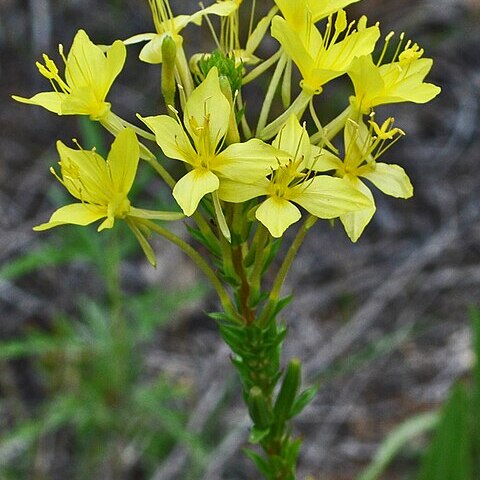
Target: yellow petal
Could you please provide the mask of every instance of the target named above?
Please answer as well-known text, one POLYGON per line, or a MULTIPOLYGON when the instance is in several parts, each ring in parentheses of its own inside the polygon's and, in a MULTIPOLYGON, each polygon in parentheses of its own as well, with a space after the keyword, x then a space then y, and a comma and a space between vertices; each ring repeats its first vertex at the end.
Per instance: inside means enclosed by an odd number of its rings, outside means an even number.
POLYGON ((234 203, 242 203, 259 196, 267 195, 270 182, 265 176, 263 179, 251 184, 236 181, 221 177, 219 191, 219 196, 221 200, 234 203))
POLYGON ((140 52, 139 57, 141 61, 152 64, 157 64, 162 63, 162 45, 165 35, 164 34, 160 35, 156 35, 144 46, 140 52))
POLYGON ((279 8, 289 25, 291 25, 294 29, 299 30, 306 24, 307 20, 307 4, 307 0, 298 0, 294 1, 290 0, 275 0, 275 2, 279 8))
POLYGON ((354 177, 346 176, 345 179, 351 183, 358 190, 370 200, 370 206, 363 209, 348 213, 339 217, 344 227, 347 234, 352 242, 356 242, 372 218, 376 210, 374 199, 368 187, 356 178, 354 177))
POLYGON ((398 198, 410 198, 413 194, 413 187, 408 176, 405 172, 403 168, 398 165, 393 164, 379 163, 377 162, 373 170, 359 174, 364 178, 369 180, 385 194, 398 198))
POLYGON ((80 203, 75 203, 64 206, 55 211, 48 222, 37 226, 33 228, 36 231, 41 231, 65 224, 72 224, 84 226, 92 223, 106 216, 106 209, 98 206, 80 203))
POLYGON ((115 217, 113 216, 107 216, 107 218, 101 223, 97 229, 98 232, 103 231, 101 230, 113 228, 115 220, 115 217))
POLYGON ((83 87, 90 87, 98 100, 104 100, 107 91, 106 86, 106 78, 108 78, 108 72, 106 69, 106 58, 100 47, 96 46, 89 38, 84 30, 79 30, 75 36, 69 53, 67 58, 65 74, 68 85, 73 89, 79 89, 83 87))
POLYGON ((228 129, 231 110, 231 106, 223 94, 220 88, 217 68, 213 67, 209 72, 206 78, 192 93, 186 103, 184 115, 184 123, 187 130, 194 140, 204 133, 208 123, 208 139, 210 151, 214 151, 220 142, 224 137, 228 129))
POLYGON ((300 210, 294 205, 285 199, 276 196, 267 198, 257 209, 255 215, 258 220, 267 228, 272 236, 276 238, 281 237, 287 228, 301 218, 300 210))
POLYGON ((18 96, 13 95, 12 98, 17 101, 22 103, 41 106, 49 111, 60 115, 62 114, 62 110, 61 106, 63 101, 67 96, 67 94, 56 92, 42 92, 37 94, 30 98, 26 98, 18 96))
POLYGON ((288 158, 284 152, 280 151, 274 147, 265 143, 258 139, 252 139, 243 143, 237 143, 230 145, 215 158, 211 166, 212 170, 224 176, 244 183, 256 181, 271 172, 271 169, 277 167, 280 160, 288 158))
POLYGON ((425 103, 429 101, 439 94, 441 90, 438 86, 428 83, 423 83, 423 80, 430 70, 433 63, 432 59, 424 58, 420 58, 413 61, 408 65, 403 67, 397 62, 380 66, 379 71, 387 86, 381 96, 374 103, 379 104, 394 103, 404 101, 409 101, 417 103, 425 103))
MULTIPOLYGON (((310 53, 302 41, 298 33, 293 30, 284 19, 276 15, 272 20, 272 25, 271 32, 272 36, 278 40, 288 55, 298 67, 303 77, 304 81, 308 81, 310 77, 312 70, 315 66, 315 62, 310 53)), ((312 86, 313 91, 318 87, 312 86)), ((316 30, 316 27, 312 26, 312 30, 316 30)))
POLYGON ((176 184, 172 192, 175 199, 182 209, 186 216, 191 216, 196 210, 201 199, 208 193, 215 191, 219 188, 219 180, 217 176, 209 170, 202 168, 195 168, 180 179, 176 184))
POLYGON ((312 146, 310 142, 309 136, 305 129, 300 124, 296 115, 292 114, 285 125, 280 131, 275 139, 272 143, 273 146, 288 153, 291 159, 295 160, 303 157, 305 161, 309 161, 312 153, 312 146))
POLYGON ((354 59, 349 67, 348 74, 351 79, 354 86, 356 106, 362 113, 368 113, 371 107, 377 104, 371 100, 380 94, 384 88, 384 82, 381 76, 378 68, 373 62, 371 55, 364 55, 354 59))
POLYGON ((158 34, 154 33, 146 33, 142 34, 138 34, 128 38, 122 42, 126 45, 134 44, 146 41, 150 41, 158 34))
POLYGON ((362 209, 371 205, 369 199, 345 180, 324 175, 314 177, 314 178, 307 183, 290 189, 288 198, 305 208, 308 212, 320 218, 329 219, 336 218, 349 212, 362 209))
POLYGON ((95 204, 108 205, 109 201, 113 194, 112 184, 106 163, 102 157, 94 151, 71 149, 58 140, 57 148, 60 158, 61 171, 64 185, 73 196, 83 201, 95 204))
POLYGON ((342 169, 343 163, 336 155, 325 149, 322 149, 319 155, 316 157, 312 167, 312 169, 319 172, 323 172, 333 170, 337 171, 340 169, 342 169))
POLYGON ((327 17, 332 14, 342 9, 351 4, 360 1, 358 0, 328 0, 324 1, 312 0, 307 0, 308 6, 312 14, 312 19, 314 23, 315 23, 322 19, 327 17))
POLYGON ((369 55, 374 49, 377 41, 380 35, 379 27, 375 25, 350 34, 343 40, 333 45, 326 50, 326 55, 322 57, 319 66, 317 67, 345 73, 355 58, 365 55, 369 55))
POLYGON ((221 16, 227 16, 234 12, 234 11, 238 9, 238 2, 231 0, 224 0, 223 2, 217 3, 205 8, 203 8, 197 12, 189 16, 185 15, 178 17, 187 17, 181 21, 177 21, 178 16, 175 19, 176 23, 182 28, 188 23, 192 22, 200 26, 203 16, 211 14, 221 16))
POLYGON ((146 124, 155 135, 158 146, 159 145, 166 157, 183 161, 195 166, 197 165, 198 156, 191 144, 191 143, 182 127, 172 118, 166 115, 152 116, 146 117, 137 116, 146 124))
POLYGON ((105 66, 106 70, 104 87, 106 96, 116 78, 122 70, 124 66, 126 59, 126 48, 123 42, 117 39, 108 49, 106 53, 106 64, 105 66))
POLYGON ((83 87, 77 87, 73 88, 71 94, 66 95, 61 105, 62 114, 67 115, 90 115, 94 118, 100 117, 109 111, 110 107, 108 103, 98 100, 93 89, 89 86, 85 86, 83 87))
POLYGON ((112 145, 107 159, 114 191, 118 193, 128 194, 135 178, 139 159, 139 146, 136 134, 132 129, 127 128, 118 134, 112 145))

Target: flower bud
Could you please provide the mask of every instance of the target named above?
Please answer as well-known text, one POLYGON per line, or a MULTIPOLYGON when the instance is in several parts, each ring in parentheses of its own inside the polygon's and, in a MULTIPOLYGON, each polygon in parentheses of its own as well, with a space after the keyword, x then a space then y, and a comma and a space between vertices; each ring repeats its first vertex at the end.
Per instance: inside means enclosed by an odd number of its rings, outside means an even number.
POLYGON ((275 415, 283 420, 287 420, 290 416, 290 413, 299 389, 301 381, 301 361, 297 358, 293 358, 290 362, 274 407, 275 415))
POLYGON ((229 78, 224 75, 220 75, 219 80, 220 88, 223 94, 229 102, 231 107, 231 112, 229 122, 229 126, 226 137, 226 143, 227 145, 240 142, 240 137, 236 120, 235 116, 235 112, 231 86, 229 78))
POLYGON ((263 429, 268 427, 272 424, 273 418, 273 414, 271 408, 268 404, 266 399, 260 388, 255 386, 250 389, 248 400, 248 406, 250 415, 256 427, 263 429))
POLYGON ((170 35, 166 35, 162 43, 162 60, 163 58, 162 69, 161 86, 162 92, 166 105, 174 107, 176 87, 175 77, 176 45, 174 40, 170 35))

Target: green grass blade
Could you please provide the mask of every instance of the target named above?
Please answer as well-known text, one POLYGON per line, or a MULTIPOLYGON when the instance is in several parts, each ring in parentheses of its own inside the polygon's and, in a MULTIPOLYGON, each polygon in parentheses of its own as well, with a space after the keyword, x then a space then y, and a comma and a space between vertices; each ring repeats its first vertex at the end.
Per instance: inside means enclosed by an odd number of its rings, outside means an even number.
POLYGON ((401 450, 411 439, 432 429, 437 425, 439 418, 438 412, 430 412, 421 414, 407 420, 388 435, 379 448, 372 462, 360 475, 356 480, 374 480, 378 479, 388 466, 393 459, 398 455, 401 450))
POLYGON ((471 432, 470 415, 470 399, 468 393, 463 385, 459 384, 453 388, 449 399, 442 409, 439 425, 432 442, 422 462, 417 480, 472 480, 471 432))
POLYGON ((475 362, 473 374, 474 378, 473 395, 472 401, 473 425, 474 432, 473 436, 475 457, 475 472, 478 478, 480 475, 480 311, 477 307, 470 310, 470 316, 472 324, 473 336, 473 348, 475 356, 475 362))

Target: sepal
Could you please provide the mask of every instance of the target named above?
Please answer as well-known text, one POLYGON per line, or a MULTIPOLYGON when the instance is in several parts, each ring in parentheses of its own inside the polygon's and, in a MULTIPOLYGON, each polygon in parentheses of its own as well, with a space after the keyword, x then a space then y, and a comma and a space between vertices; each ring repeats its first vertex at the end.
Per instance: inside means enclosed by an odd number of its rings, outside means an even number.
POLYGON ((287 420, 290 416, 301 382, 301 361, 297 358, 293 358, 289 363, 283 382, 274 406, 274 412, 276 417, 281 421, 287 420))

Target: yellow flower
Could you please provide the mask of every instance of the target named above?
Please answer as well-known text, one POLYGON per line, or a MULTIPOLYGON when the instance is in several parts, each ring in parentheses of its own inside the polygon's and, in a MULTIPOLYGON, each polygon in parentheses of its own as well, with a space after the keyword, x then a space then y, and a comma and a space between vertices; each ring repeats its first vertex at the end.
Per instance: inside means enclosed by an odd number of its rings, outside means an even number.
POLYGON ((298 0, 294 1, 290 0, 274 0, 289 25, 296 30, 301 30, 307 22, 311 22, 315 23, 335 13, 349 5, 360 0, 298 0))
POLYGON ((357 241, 376 211, 376 207, 371 191, 361 179, 366 179, 386 194, 398 198, 410 198, 413 194, 413 188, 409 178, 402 167, 398 165, 380 162, 376 161, 403 133, 400 129, 392 128, 393 118, 389 118, 381 126, 370 120, 370 129, 363 123, 358 124, 351 120, 347 121, 344 132, 345 156, 343 161, 332 153, 323 150, 318 162, 318 168, 323 171, 329 171, 334 170, 336 175, 346 180, 354 187, 370 199, 370 204, 364 209, 341 215, 340 219, 348 235, 353 242, 357 241))
POLYGON ((85 31, 78 30, 67 58, 64 57, 62 45, 58 48, 65 63, 65 79, 61 78, 56 64, 47 55, 43 55, 45 65, 37 62, 37 66, 41 74, 51 82, 54 92, 45 92, 39 93, 30 98, 13 96, 14 99, 20 102, 41 106, 58 115, 88 115, 94 120, 102 120, 109 114, 111 105, 105 99, 115 79, 121 71, 124 65, 126 57, 126 49, 121 41, 115 41, 105 54, 101 48, 92 43, 85 31))
POLYGON ((146 41, 148 42, 143 48, 140 53, 140 59, 145 62, 153 64, 162 63, 162 44, 165 36, 169 36, 173 38, 178 47, 182 47, 183 39, 179 33, 190 23, 200 25, 204 16, 211 14, 222 16, 227 16, 238 8, 239 4, 238 0, 224 0, 202 9, 191 15, 179 15, 174 17, 168 0, 149 0, 150 7, 152 12, 156 33, 150 33, 138 34, 124 41, 125 44, 132 44, 146 41))
POLYGON ((158 144, 167 157, 182 161, 189 165, 189 172, 178 181, 173 190, 173 195, 187 217, 194 213, 201 199, 207 194, 218 190, 222 177, 240 176, 247 181, 251 178, 255 179, 269 171, 271 166, 275 164, 279 151, 255 138, 244 143, 234 143, 221 151, 228 128, 231 110, 230 104, 223 94, 220 88, 217 69, 213 67, 205 79, 193 92, 186 102, 183 125, 167 115, 141 118, 154 133, 158 144))
POLYGON ((273 237, 281 237, 287 228, 301 218, 301 213, 295 204, 300 205, 312 215, 325 219, 332 219, 349 212, 364 208, 369 205, 369 200, 344 180, 326 175, 316 175, 317 163, 320 152, 319 148, 311 144, 307 132, 300 124, 296 116, 292 115, 274 140, 273 146, 287 153, 287 160, 279 160, 275 168, 268 177, 265 176, 252 183, 248 183, 240 177, 222 182, 219 193, 220 198, 226 201, 237 203, 243 202, 259 196, 267 197, 256 210, 255 216, 269 231, 273 237))
MULTIPOLYGON (((373 62, 371 55, 367 55, 354 59, 347 72, 353 83, 356 94, 349 99, 351 103, 357 111, 366 114, 374 107, 379 105, 409 101, 417 103, 425 103, 431 100, 439 94, 441 90, 438 86, 423 82, 425 77, 431 69, 433 62, 430 58, 422 58, 423 50, 416 44, 411 45, 410 40, 398 57, 391 62, 383 65, 373 62)), ((387 38, 387 42, 391 38, 391 33, 387 38)))
POLYGON ((288 21, 278 16, 274 17, 272 21, 272 36, 278 40, 288 55, 298 67, 303 78, 301 85, 303 89, 313 95, 321 92, 323 85, 335 78, 345 74, 354 58, 372 53, 380 34, 378 25, 366 27, 366 17, 362 17, 358 22, 356 30, 352 30, 354 23, 347 24, 345 10, 339 10, 334 21, 331 15, 323 37, 311 21, 304 24, 299 31, 292 27, 288 21), (342 40, 338 41, 339 36, 343 36, 342 40))
POLYGON ((60 169, 61 177, 51 170, 73 197, 80 201, 62 207, 55 211, 48 222, 34 227, 35 231, 41 231, 65 224, 72 224, 84 226, 104 218, 97 231, 114 227, 115 218, 125 220, 136 236, 140 243, 150 262, 154 264, 154 256, 152 251, 139 227, 142 219, 176 220, 184 217, 181 213, 173 212, 162 212, 136 208, 130 204, 128 196, 136 174, 139 158, 139 146, 136 135, 132 129, 127 128, 120 133, 113 143, 106 161, 94 151, 71 149, 58 140, 57 147, 60 158, 60 169))

